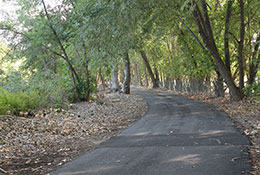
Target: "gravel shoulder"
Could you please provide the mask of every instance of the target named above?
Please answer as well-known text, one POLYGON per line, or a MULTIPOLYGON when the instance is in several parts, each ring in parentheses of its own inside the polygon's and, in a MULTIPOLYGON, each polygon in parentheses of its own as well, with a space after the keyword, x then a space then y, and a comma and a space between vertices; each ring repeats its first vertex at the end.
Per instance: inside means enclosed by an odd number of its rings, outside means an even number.
POLYGON ((127 95, 115 93, 104 93, 98 95, 95 102, 88 103, 84 102, 71 105, 68 111, 61 109, 51 109, 38 111, 33 117, 0 116, 0 173, 6 174, 33 175, 38 175, 45 174, 70 161, 82 153, 95 148, 101 143, 116 135, 126 128, 145 114, 148 109, 146 102, 140 97, 136 95, 127 95))

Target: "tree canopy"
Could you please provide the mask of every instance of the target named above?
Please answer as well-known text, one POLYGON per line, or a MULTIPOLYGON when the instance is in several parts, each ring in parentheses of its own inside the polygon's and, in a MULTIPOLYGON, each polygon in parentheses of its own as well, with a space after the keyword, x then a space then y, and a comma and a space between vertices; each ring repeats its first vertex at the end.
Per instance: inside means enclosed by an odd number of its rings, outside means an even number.
MULTIPOLYGON (((33 91, 44 91, 46 98, 55 97, 55 104, 62 105, 65 101, 82 100, 90 100, 92 92, 96 91, 99 83, 111 82, 111 76, 119 80, 122 84, 130 87, 130 78, 124 80, 123 75, 134 76, 141 85, 149 85, 150 79, 153 87, 169 87, 169 82, 174 82, 177 88, 179 80, 192 82, 194 80, 212 81, 217 95, 222 96, 228 91, 232 100, 240 100, 245 96, 256 93, 259 89, 259 70, 260 54, 259 50, 260 38, 260 2, 256 0, 236 0, 227 1, 219 0, 215 1, 201 0, 167 0, 163 1, 157 0, 112 0, 63 0, 52 6, 48 5, 47 0, 19 0, 14 2, 19 7, 16 20, 6 19, 0 23, 1 36, 8 40, 8 46, 1 44, 1 50, 9 50, 1 55, 1 65, 3 65, 2 60, 7 61, 22 60, 22 64, 17 72, 16 78, 21 79, 23 87, 20 89, 33 89, 33 91), (42 88, 43 83, 49 90, 42 88)), ((0 81, 4 88, 9 76, 1 70, 1 76, 5 77, 0 81)), ((123 92, 130 93, 130 89, 123 92)))

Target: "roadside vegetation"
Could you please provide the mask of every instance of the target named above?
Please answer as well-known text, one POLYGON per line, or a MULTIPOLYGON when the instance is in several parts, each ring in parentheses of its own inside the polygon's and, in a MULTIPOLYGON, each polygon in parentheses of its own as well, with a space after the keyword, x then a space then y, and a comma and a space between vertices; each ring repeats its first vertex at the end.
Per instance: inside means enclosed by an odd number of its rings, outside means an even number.
MULTIPOLYGON (((69 110, 71 103, 86 102, 103 104, 102 98, 97 93, 109 88, 109 92, 131 93, 131 85, 156 89, 161 88, 177 92, 188 93, 192 95, 199 94, 220 99, 224 98, 235 104, 247 102, 260 109, 260 10, 260 0, 231 0, 227 1, 221 0, 212 1, 208 0, 131 0, 104 1, 99 0, 8 0, 3 5, 13 4, 6 13, 1 12, 3 17, 0 22, 0 119, 5 116, 32 118, 41 110, 58 109, 69 110), (11 12, 11 8, 16 10, 11 12)), ((0 150, 3 148, 0 139, 0 150)), ((260 133, 259 128, 256 133, 260 133)))

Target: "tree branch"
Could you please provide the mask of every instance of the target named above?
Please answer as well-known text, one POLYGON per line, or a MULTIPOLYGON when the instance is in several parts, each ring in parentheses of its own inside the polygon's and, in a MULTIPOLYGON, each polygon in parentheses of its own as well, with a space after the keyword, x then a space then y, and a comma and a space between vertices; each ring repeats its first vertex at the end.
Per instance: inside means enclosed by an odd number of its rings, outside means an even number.
POLYGON ((27 35, 23 33, 7 27, 0 27, 0 30, 3 30, 10 31, 16 34, 21 35, 25 37, 30 40, 32 39, 27 35))
POLYGON ((181 17, 177 15, 180 20, 185 27, 191 34, 196 40, 200 46, 204 51, 206 50, 202 43, 201 42, 196 34, 187 26, 181 18, 181 17))

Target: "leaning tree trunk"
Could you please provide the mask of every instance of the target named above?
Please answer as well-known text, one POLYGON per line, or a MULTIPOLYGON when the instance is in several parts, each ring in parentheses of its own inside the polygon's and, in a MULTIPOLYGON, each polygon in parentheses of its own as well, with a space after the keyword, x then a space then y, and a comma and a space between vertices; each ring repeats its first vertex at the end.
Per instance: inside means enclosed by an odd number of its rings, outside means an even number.
POLYGON ((148 72, 153 84, 153 88, 158 88, 159 87, 158 82, 157 82, 153 72, 150 65, 146 55, 144 51, 141 51, 141 55, 143 60, 148 72))
POLYGON ((112 92, 116 92, 119 91, 119 87, 118 76, 118 65, 116 61, 113 66, 112 75, 112 87, 111 88, 112 92))
POLYGON ((130 63, 129 56, 127 53, 124 59, 125 68, 124 73, 125 77, 124 75, 124 80, 122 86, 122 93, 126 94, 130 94, 130 84, 131 80, 130 71, 130 63))
POLYGON ((75 70, 70 61, 67 53, 64 46, 63 45, 55 29, 51 23, 51 19, 47 10, 44 0, 42 0, 42 6, 43 4, 45 14, 47 19, 49 23, 49 26, 54 35, 57 42, 59 46, 62 51, 64 56, 61 57, 67 62, 70 72, 73 84, 76 94, 77 100, 81 100, 80 97, 80 90, 77 85, 76 81, 77 79, 78 83, 81 84, 79 77, 75 70), (76 80, 74 79, 76 78, 76 80))
POLYGON ((219 71, 227 84, 229 88, 231 96, 231 99, 238 101, 242 99, 243 97, 241 92, 236 86, 234 80, 231 75, 223 61, 218 51, 213 34, 208 14, 207 5, 208 4, 204 1, 206 0, 201 0, 203 15, 202 14, 196 2, 194 0, 193 2, 195 5, 195 9, 193 12, 196 24, 197 24, 199 31, 200 34, 207 48, 213 57, 215 61, 219 71))

